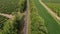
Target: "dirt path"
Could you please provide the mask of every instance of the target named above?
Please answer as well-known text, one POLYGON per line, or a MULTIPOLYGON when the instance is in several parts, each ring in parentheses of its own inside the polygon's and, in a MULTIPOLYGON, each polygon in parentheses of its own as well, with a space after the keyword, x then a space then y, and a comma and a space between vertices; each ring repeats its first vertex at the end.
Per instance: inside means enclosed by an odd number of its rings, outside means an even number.
POLYGON ((12 18, 14 17, 12 15, 0 13, 0 15, 4 16, 11 19, 12 18))
POLYGON ((30 15, 29 4, 29 0, 27 0, 27 8, 25 14, 26 14, 25 19, 25 23, 24 30, 24 34, 28 34, 29 32, 29 25, 30 21, 29 23, 30 19, 29 17, 30 15))
POLYGON ((39 1, 46 9, 52 16, 59 20, 60 20, 60 16, 59 18, 56 13, 55 13, 43 3, 42 0, 39 0, 39 1))

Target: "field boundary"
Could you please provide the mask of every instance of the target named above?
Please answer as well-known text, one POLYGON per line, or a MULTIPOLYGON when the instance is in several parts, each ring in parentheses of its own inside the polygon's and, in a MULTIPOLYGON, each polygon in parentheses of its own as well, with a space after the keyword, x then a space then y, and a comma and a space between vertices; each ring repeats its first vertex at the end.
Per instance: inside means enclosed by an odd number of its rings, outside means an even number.
POLYGON ((56 13, 55 13, 49 8, 48 7, 45 3, 42 2, 42 0, 39 0, 39 1, 46 9, 52 16, 59 20, 60 20, 60 16, 59 18, 56 13))

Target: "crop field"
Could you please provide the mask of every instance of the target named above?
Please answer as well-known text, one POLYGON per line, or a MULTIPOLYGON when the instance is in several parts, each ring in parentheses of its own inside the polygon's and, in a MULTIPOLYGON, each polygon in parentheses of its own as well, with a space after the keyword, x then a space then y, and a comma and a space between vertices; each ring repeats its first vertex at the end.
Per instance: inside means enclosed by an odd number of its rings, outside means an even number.
POLYGON ((18 5, 18 0, 7 0, 3 1, 5 0, 0 0, 0 13, 3 13, 12 14, 12 12, 16 12, 18 7, 18 6, 17 3, 18 5))
POLYGON ((3 26, 4 22, 5 22, 9 19, 3 16, 0 16, 0 30, 4 29, 3 28, 3 26))
POLYGON ((42 0, 52 11, 53 9, 53 13, 54 11, 60 18, 60 0, 42 0))
POLYGON ((18 12, 18 7, 20 10, 21 12, 24 8, 24 6, 25 0, 7 0, 3 1, 5 0, 0 0, 0 13, 4 13, 11 14, 15 12, 18 12))
POLYGON ((47 30, 44 23, 44 19, 41 17, 40 16, 38 13, 38 11, 36 7, 34 2, 32 1, 34 0, 30 0, 30 11, 31 15, 30 13, 31 22, 30 26, 31 26, 30 30, 30 34, 47 34, 47 30))
POLYGON ((60 18, 59 17, 60 17, 60 0, 0 0, 0 34, 60 34, 60 18), (50 13, 51 11, 48 8, 50 8, 52 10, 52 13, 50 13), (44 4, 46 4, 46 6, 44 4), (55 14, 57 14, 57 16, 55 14), (54 13, 56 13, 54 14, 54 13), (47 7, 46 6, 47 6, 47 7), (55 18, 56 17, 56 18, 55 18))
POLYGON ((23 14, 25 7, 25 3, 24 5, 25 1, 26 0, 0 0, 0 34, 19 34, 20 32, 19 33, 20 29, 24 29, 22 28, 22 24, 21 26, 23 17, 21 18, 20 19, 20 14, 17 13, 20 12, 18 13, 22 12, 23 14), (13 18, 8 18, 10 17, 12 17, 13 18), (3 15, 1 15, 2 13, 3 15), (21 23, 19 22, 21 21, 21 23), (4 14, 5 14, 6 15, 4 15, 4 14), (10 15, 11 15, 12 16, 10 16, 10 15), (9 17, 8 17, 8 16, 9 16, 9 17))
POLYGON ((48 32, 47 34, 59 34, 60 32, 60 26, 57 22, 47 11, 41 4, 39 1, 40 0, 34 0, 34 2, 35 4, 38 9, 38 13, 44 20, 44 22, 48 32))

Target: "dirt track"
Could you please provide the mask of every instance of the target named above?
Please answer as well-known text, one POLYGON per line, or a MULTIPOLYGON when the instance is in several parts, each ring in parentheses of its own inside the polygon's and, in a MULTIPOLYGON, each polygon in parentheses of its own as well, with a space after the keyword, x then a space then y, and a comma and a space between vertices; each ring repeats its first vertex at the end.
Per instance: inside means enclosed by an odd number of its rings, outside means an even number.
POLYGON ((39 0, 39 1, 46 9, 52 16, 59 20, 60 20, 60 16, 59 18, 56 13, 55 13, 49 8, 47 7, 49 6, 44 5, 46 4, 41 1, 43 0, 39 0))
POLYGON ((26 14, 25 18, 25 22, 24 26, 25 24, 24 29, 24 34, 28 34, 29 26, 28 28, 29 24, 29 17, 30 13, 29 8, 29 0, 27 0, 27 7, 26 11, 25 15, 26 14))
POLYGON ((4 16, 8 18, 13 18, 13 16, 12 15, 0 13, 0 15, 4 16))

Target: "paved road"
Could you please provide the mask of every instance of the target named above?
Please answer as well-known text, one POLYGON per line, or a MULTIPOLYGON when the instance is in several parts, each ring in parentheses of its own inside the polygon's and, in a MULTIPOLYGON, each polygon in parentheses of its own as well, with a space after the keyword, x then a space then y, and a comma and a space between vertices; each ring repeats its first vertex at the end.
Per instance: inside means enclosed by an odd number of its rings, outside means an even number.
POLYGON ((60 34, 60 26, 56 21, 48 12, 41 4, 39 1, 40 0, 33 0, 35 4, 38 9, 39 12, 38 12, 41 17, 45 20, 45 24, 48 31, 48 34, 60 34))

